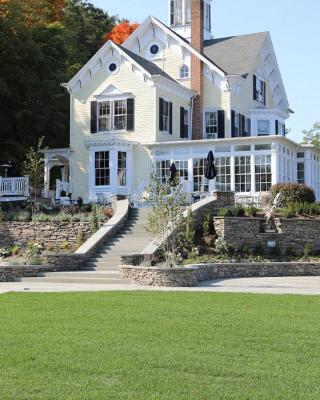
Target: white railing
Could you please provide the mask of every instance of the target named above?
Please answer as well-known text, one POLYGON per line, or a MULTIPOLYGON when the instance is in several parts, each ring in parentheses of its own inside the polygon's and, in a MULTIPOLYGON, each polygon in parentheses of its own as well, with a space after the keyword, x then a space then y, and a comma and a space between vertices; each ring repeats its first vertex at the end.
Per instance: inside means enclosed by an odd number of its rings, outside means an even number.
POLYGON ((0 177, 0 196, 21 196, 28 197, 29 195, 29 177, 24 177, 4 178, 0 177))

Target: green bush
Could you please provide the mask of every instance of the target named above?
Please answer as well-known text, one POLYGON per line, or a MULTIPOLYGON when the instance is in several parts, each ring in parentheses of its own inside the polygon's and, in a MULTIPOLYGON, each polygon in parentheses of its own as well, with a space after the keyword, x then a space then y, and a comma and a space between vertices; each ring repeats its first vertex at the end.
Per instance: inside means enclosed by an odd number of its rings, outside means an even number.
POLYGON ((220 217, 228 217, 233 216, 232 213, 232 211, 226 208, 222 207, 218 209, 217 216, 220 217))
POLYGON ((233 207, 232 212, 233 216, 236 217, 241 217, 245 216, 245 210, 242 206, 238 205, 238 206, 233 207))
POLYGON ((254 255, 258 256, 262 256, 261 257, 265 255, 265 251, 263 246, 261 244, 257 244, 254 250, 254 255))
POLYGON ((287 218, 294 218, 296 215, 296 209, 294 205, 292 204, 291 204, 286 208, 284 210, 284 217, 287 218))
POLYGON ((248 216, 255 217, 256 217, 257 213, 259 210, 258 208, 253 205, 249 205, 245 210, 248 216))
POLYGON ((271 205, 276 197, 280 192, 280 203, 281 207, 286 207, 292 203, 314 203, 316 201, 314 190, 304 184, 290 183, 280 183, 272 186, 270 193, 271 193, 271 205))

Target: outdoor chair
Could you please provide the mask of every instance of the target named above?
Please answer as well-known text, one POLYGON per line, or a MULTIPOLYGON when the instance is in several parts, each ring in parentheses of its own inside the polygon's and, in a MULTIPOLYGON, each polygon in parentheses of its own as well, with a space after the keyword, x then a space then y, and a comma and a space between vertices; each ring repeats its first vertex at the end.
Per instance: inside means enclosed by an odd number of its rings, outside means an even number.
POLYGON ((112 204, 112 197, 111 193, 97 193, 97 203, 106 207, 107 206, 112 204))

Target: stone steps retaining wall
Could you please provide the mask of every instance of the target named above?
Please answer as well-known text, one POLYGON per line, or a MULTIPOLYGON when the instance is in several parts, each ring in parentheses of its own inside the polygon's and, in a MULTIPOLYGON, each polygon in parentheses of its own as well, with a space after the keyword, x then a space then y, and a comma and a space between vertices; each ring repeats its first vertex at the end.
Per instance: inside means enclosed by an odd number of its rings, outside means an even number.
POLYGON ((173 287, 184 287, 197 286, 199 281, 204 281, 224 279, 252 277, 268 277, 313 276, 320 276, 320 263, 289 262, 285 263, 280 263, 267 262, 263 263, 230 263, 208 264, 190 265, 185 267, 168 269, 157 267, 146 268, 148 267, 121 265, 121 277, 139 285, 148 286, 173 287))

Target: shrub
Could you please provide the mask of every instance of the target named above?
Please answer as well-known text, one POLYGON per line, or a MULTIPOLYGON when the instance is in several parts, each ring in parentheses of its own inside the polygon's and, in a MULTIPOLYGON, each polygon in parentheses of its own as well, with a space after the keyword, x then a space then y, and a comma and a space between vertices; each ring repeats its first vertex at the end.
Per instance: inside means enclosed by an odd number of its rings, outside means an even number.
POLYGON ((40 265, 41 263, 42 246, 38 243, 29 242, 27 246, 27 249, 25 255, 26 260, 28 265, 40 265))
POLYGON ((284 217, 287 218, 292 218, 296 216, 296 210, 294 205, 290 204, 287 208, 284 209, 284 217))
POLYGON ((290 183, 281 183, 274 185, 271 189, 271 204, 279 192, 280 194, 280 203, 281 207, 287 207, 291 203, 314 203, 316 199, 314 191, 309 187, 304 184, 290 183))
POLYGON ((212 246, 213 243, 215 238, 215 230, 212 216, 210 212, 207 212, 205 215, 203 223, 203 239, 204 243, 208 246, 212 246))
POLYGON ((217 216, 220 217, 228 217, 232 216, 232 211, 226 208, 222 207, 218 209, 217 216))
POLYGON ((9 257, 13 254, 12 253, 11 249, 10 249, 6 247, 2 247, 1 249, 0 247, 0 257, 7 258, 5 257, 9 257))
POLYGON ((255 246, 254 253, 256 256, 260 256, 263 257, 265 253, 264 247, 260 244, 258 244, 255 246))
POLYGON ((16 244, 14 244, 11 249, 12 255, 18 255, 20 253, 21 249, 20 245, 16 244))
POLYGON ((277 243, 276 246, 271 249, 271 253, 270 253, 273 257, 278 258, 280 258, 282 255, 281 249, 277 243))
POLYGON ((79 230, 77 236, 77 246, 78 248, 82 246, 82 245, 85 241, 85 237, 83 231, 81 230, 79 230))
POLYGON ((256 217, 257 213, 259 209, 253 205, 249 205, 246 209, 247 210, 245 210, 248 216, 256 217))
POLYGON ((233 246, 229 243, 220 238, 218 238, 215 242, 215 252, 219 255, 226 256, 230 256, 234 254, 234 250, 233 246))
POLYGON ((0 208, 0 222, 6 221, 5 220, 5 214, 1 207, 0 208))
POLYGON ((92 233, 94 233, 98 231, 99 227, 99 222, 97 206, 95 205, 94 204, 92 208, 91 223, 91 227, 92 233))
POLYGON ((309 260, 309 259, 312 254, 313 249, 311 245, 310 244, 306 244, 304 247, 303 255, 303 259, 308 260, 309 260))
POLYGON ((245 216, 245 209, 241 206, 238 205, 238 206, 233 207, 232 212, 232 213, 234 217, 241 217, 245 216))
POLYGON ((71 246, 69 242, 65 240, 61 243, 60 248, 62 250, 70 250, 71 246))

